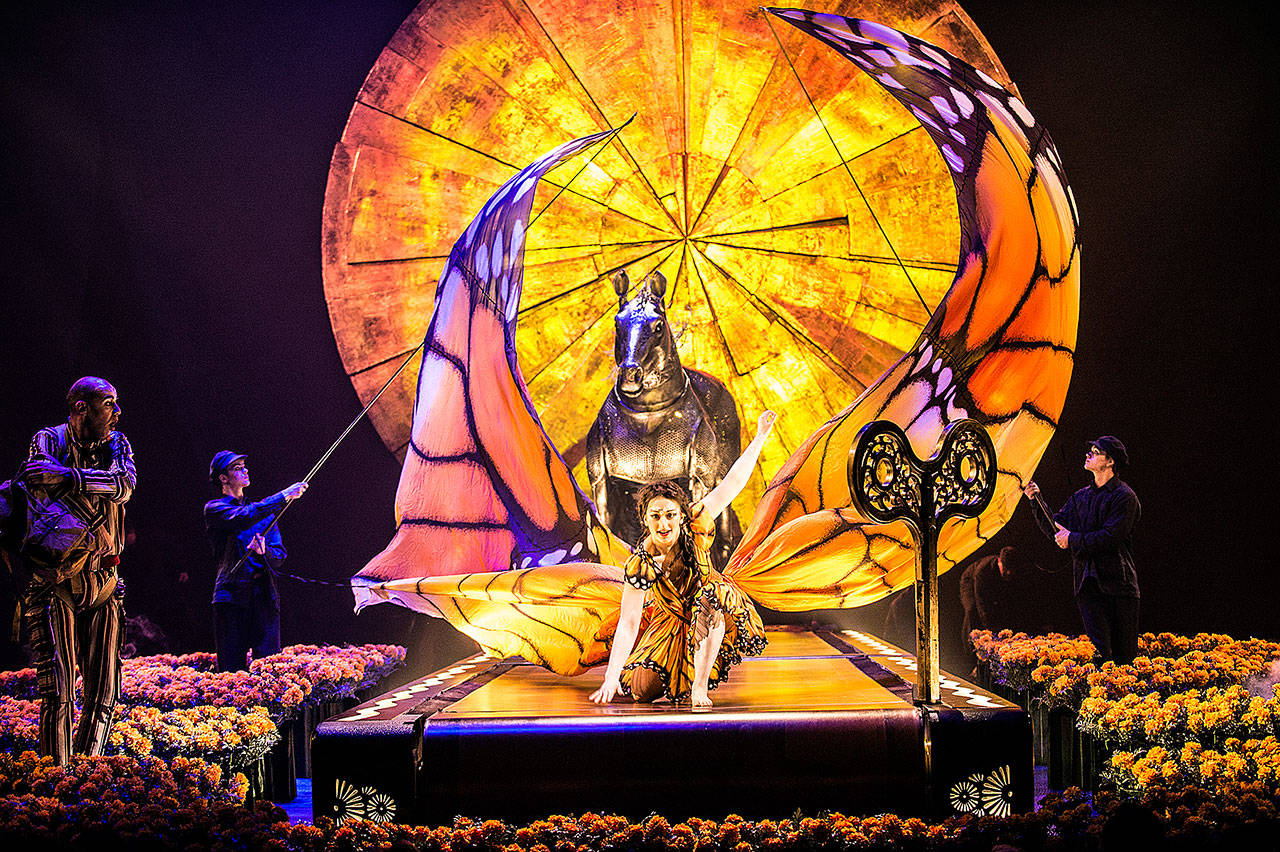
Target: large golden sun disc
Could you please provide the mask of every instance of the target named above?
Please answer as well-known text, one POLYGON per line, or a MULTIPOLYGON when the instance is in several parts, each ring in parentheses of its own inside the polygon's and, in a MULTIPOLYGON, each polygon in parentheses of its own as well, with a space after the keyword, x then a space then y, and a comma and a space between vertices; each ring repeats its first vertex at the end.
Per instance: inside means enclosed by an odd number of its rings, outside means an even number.
MULTIPOLYGON (((944 161, 913 115, 848 62, 792 28, 772 25, 758 8, 705 2, 424 0, 395 34, 362 87, 331 165, 324 212, 324 286, 339 353, 362 402, 368 402, 424 337, 439 275, 452 244, 491 194, 515 172, 558 144, 636 118, 613 143, 560 166, 540 187, 527 243, 525 280, 516 340, 519 362, 540 418, 589 495, 582 464, 584 438, 613 382, 613 272, 623 268, 636 283, 656 268, 668 277, 667 308, 685 365, 717 376, 728 387, 749 430, 766 407, 781 414, 759 468, 771 474, 820 423, 846 406, 912 345, 955 275, 958 232, 954 190, 944 161)), ((940 45, 1012 89, 1006 73, 973 23, 954 2, 821 4, 820 10, 873 19, 940 45)), ((386 446, 402 457, 408 442, 417 369, 416 358, 370 412, 386 446)), ((737 504, 748 516, 765 482, 758 472, 737 504)))

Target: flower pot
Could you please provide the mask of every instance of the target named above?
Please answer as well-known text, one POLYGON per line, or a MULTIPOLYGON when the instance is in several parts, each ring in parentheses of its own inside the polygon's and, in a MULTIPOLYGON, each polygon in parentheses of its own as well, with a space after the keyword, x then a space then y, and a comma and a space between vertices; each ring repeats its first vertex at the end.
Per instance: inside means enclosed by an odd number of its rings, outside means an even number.
POLYGON ((1055 708, 1048 713, 1048 732, 1047 736, 1048 758, 1048 787, 1053 790, 1061 790, 1073 785, 1071 779, 1078 775, 1075 757, 1077 749, 1078 733, 1075 726, 1076 715, 1073 711, 1062 708, 1055 708))
POLYGON ((1029 712, 1032 731, 1033 754, 1035 764, 1039 766, 1047 766, 1049 761, 1049 748, 1050 730, 1049 717, 1050 711, 1038 702, 1033 702, 1029 712))
POLYGON ((277 803, 292 802, 297 796, 297 792, 294 741, 294 729, 297 724, 297 719, 288 719, 279 723, 280 738, 269 753, 262 761, 264 773, 264 798, 277 803))
POLYGON ((246 804, 252 804, 253 802, 267 799, 266 780, 267 775, 266 766, 269 756, 265 756, 248 764, 233 770, 224 765, 223 769, 224 773, 235 771, 242 772, 246 777, 248 784, 246 795, 246 804))
POLYGON ((295 775, 300 778, 311 778, 311 768, 310 739, 318 722, 319 708, 305 703, 300 709, 298 717, 290 727, 292 732, 295 775))
POLYGON ((1106 765, 1107 751, 1102 744, 1093 737, 1080 731, 1077 727, 1077 713, 1072 709, 1056 708, 1048 712, 1048 785, 1051 790, 1062 790, 1073 786, 1090 791, 1097 790, 1101 781, 1101 770, 1106 765))

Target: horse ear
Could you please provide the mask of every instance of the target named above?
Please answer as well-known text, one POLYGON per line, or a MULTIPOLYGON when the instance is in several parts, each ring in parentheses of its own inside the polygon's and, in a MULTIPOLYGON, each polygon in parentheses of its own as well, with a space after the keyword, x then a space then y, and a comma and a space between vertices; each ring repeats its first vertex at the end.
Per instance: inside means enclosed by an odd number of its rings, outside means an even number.
POLYGON ((613 288, 620 299, 624 299, 630 288, 630 283, 629 278, 625 270, 620 270, 612 277, 613 288))
POLYGON ((625 306, 630 285, 629 278, 625 270, 619 270, 612 278, 613 287, 618 297, 619 311, 625 306))
POLYGON ((650 290, 654 296, 660 299, 665 295, 667 284, 667 280, 664 274, 659 271, 654 271, 649 277, 647 282, 650 290))

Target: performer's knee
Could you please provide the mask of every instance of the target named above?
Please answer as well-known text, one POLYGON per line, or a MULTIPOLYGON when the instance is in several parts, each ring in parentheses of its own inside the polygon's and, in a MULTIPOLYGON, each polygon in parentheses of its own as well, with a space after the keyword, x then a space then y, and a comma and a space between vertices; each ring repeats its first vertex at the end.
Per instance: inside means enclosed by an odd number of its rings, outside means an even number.
POLYGON ((630 688, 632 697, 635 702, 642 703, 650 703, 663 695, 663 684, 661 676, 656 672, 647 668, 637 668, 631 671, 630 688))
MULTIPOLYGON (((69 740, 70 731, 74 715, 74 705, 69 696, 43 696, 39 708, 39 728, 43 739, 53 737, 56 732, 63 732, 63 739, 69 740)), ((52 754, 54 752, 46 751, 44 753, 52 754)))

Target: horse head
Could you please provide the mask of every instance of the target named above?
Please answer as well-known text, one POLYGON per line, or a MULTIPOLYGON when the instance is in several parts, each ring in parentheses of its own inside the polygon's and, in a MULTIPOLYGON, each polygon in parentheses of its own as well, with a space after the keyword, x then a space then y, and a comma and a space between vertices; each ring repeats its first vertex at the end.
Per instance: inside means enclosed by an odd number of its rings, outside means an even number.
POLYGON ((619 309, 615 317, 615 359, 618 369, 615 389, 620 399, 630 407, 645 410, 660 408, 672 401, 684 390, 685 382, 675 343, 666 315, 663 299, 667 284, 665 276, 657 270, 648 276, 632 299, 626 299, 631 284, 625 271, 619 271, 612 279, 619 301, 619 309))

